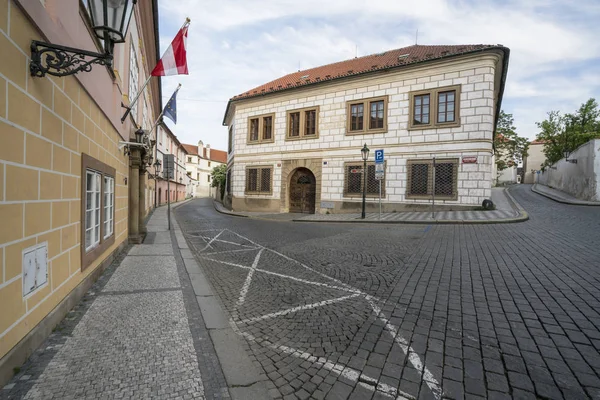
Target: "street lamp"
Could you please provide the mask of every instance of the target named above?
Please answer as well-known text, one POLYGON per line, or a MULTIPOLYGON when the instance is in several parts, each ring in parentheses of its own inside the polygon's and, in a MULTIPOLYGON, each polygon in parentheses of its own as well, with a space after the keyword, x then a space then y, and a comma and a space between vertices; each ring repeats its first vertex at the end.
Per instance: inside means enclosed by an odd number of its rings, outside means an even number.
POLYGON ((369 155, 369 149, 365 143, 362 149, 361 148, 361 153, 363 161, 363 191, 362 206, 362 210, 361 219, 365 219, 366 196, 367 174, 367 162, 369 155))
POLYGON ((112 66, 114 44, 124 42, 135 4, 138 0, 87 0, 87 7, 92 29, 97 37, 104 41, 104 53, 100 53, 33 40, 31 44, 31 53, 30 72, 32 76, 42 77, 47 74, 60 77, 74 74, 81 71, 90 72, 93 64, 112 66))

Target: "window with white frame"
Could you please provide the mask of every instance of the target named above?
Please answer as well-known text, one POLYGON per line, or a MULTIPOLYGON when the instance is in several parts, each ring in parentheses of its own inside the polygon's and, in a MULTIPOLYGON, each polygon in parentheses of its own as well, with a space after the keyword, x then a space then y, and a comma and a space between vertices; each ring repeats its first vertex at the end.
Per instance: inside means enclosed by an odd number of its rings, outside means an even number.
POLYGON ((101 173, 91 170, 86 170, 86 197, 85 220, 85 250, 88 251, 92 249, 98 245, 100 241, 100 213, 101 201, 100 197, 101 189, 101 173))
POLYGON ((113 227, 114 217, 114 177, 105 176, 104 179, 104 239, 112 235, 114 231, 113 227))
POLYGON ((115 243, 115 182, 116 169, 82 152, 81 219, 82 217, 81 232, 82 241, 81 248, 81 266, 82 270, 88 267, 115 243))
MULTIPOLYGON (((134 46, 131 45, 130 49, 129 88, 129 99, 130 103, 137 94, 138 92, 139 77, 138 76, 138 67, 137 58, 134 46)), ((135 121, 137 121, 137 103, 131 108, 131 113, 135 121)))

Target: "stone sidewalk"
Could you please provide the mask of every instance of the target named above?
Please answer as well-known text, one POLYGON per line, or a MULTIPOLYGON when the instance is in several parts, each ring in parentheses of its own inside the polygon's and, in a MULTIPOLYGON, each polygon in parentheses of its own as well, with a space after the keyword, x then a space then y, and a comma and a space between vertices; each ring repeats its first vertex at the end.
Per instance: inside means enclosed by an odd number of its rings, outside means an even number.
MULTIPOLYGON (((201 272, 193 260, 184 260, 189 250, 175 219, 171 218, 172 231, 167 230, 167 207, 158 207, 147 223, 148 234, 143 244, 128 246, 93 286, 80 303, 67 316, 15 376, 0 392, 0 399, 106 399, 110 398, 211 399, 248 398, 246 394, 229 392, 236 382, 227 382, 209 330, 205 323, 196 290, 210 291, 210 284, 200 276, 201 272)), ((260 379, 257 374, 253 374, 251 361, 247 360, 241 382, 251 384, 260 379)), ((238 339, 229 327, 230 335, 219 345, 239 350, 238 339)), ((209 317, 228 322, 224 313, 215 317, 214 307, 209 317)))
POLYGON ((600 201, 587 201, 581 200, 565 192, 540 184, 534 184, 531 189, 534 192, 541 195, 561 203, 575 205, 596 206, 600 206, 600 201))
POLYGON ((431 211, 421 212, 410 212, 382 213, 381 218, 378 212, 368 212, 365 219, 360 219, 360 213, 326 214, 316 214, 308 215, 304 214, 284 213, 279 214, 252 212, 231 212, 218 202, 214 203, 217 211, 231 215, 270 220, 282 220, 298 222, 327 222, 350 223, 406 223, 429 224, 480 224, 521 222, 528 220, 528 214, 514 199, 510 194, 507 188, 492 188, 492 200, 496 206, 496 210, 484 211, 437 211, 433 216, 431 211))

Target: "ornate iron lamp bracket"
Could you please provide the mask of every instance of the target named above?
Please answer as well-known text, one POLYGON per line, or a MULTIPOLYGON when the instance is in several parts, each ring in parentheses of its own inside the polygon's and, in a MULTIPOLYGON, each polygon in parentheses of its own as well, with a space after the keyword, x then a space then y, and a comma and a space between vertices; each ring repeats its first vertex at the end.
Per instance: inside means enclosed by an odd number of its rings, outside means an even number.
POLYGON ((105 54, 88 51, 70 47, 46 43, 34 40, 31 44, 31 54, 30 71, 32 76, 42 77, 47 74, 60 77, 75 74, 82 71, 87 72, 91 71, 93 64, 112 66, 112 62, 113 58, 112 54, 105 54))

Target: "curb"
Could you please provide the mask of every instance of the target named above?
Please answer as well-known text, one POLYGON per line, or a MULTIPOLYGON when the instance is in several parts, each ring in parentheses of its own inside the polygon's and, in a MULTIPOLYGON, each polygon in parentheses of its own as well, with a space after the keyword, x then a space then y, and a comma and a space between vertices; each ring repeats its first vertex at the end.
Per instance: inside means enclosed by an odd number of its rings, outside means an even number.
POLYGON ((251 218, 247 215, 239 214, 229 211, 223 211, 218 208, 216 204, 217 203, 213 198, 213 206, 216 211, 221 214, 233 216, 238 217, 247 218, 251 218))
POLYGON ((244 338, 237 334, 237 328, 222 303, 220 298, 209 279, 205 275, 201 260, 192 252, 172 208, 173 231, 175 236, 175 245, 178 249, 195 295, 207 331, 224 376, 231 400, 262 399, 270 398, 267 383, 267 378, 260 367, 256 365, 249 355, 244 338))
POLYGON ((537 183, 531 186, 531 191, 545 197, 557 202, 564 204, 583 206, 589 206, 593 207, 596 206, 600 206, 600 202, 578 201, 573 201, 564 199, 541 191, 536 188, 537 183))
MULTIPOLYGON (((509 188, 505 188, 504 190, 515 211, 519 214, 517 217, 511 218, 487 220, 403 220, 394 221, 364 220, 360 219, 354 220, 311 220, 295 219, 284 222, 317 223, 337 223, 346 224, 350 223, 367 224, 412 224, 429 225, 433 224, 446 225, 459 224, 463 225, 519 223, 529 220, 529 215, 520 205, 508 191, 509 188)), ((255 217, 226 211, 218 210, 216 203, 213 199, 213 205, 216 211, 222 214, 238 217, 248 218, 267 221, 283 222, 277 219, 265 218, 258 216, 255 217)))

